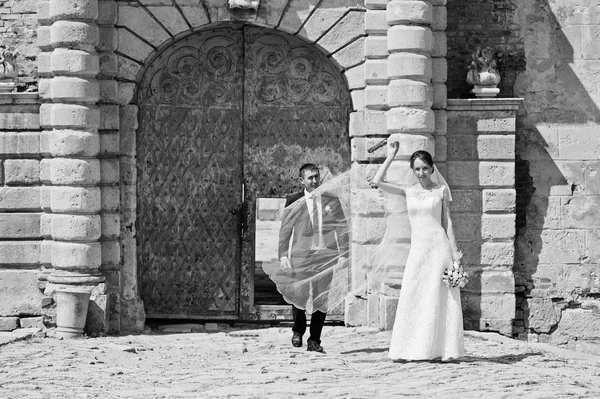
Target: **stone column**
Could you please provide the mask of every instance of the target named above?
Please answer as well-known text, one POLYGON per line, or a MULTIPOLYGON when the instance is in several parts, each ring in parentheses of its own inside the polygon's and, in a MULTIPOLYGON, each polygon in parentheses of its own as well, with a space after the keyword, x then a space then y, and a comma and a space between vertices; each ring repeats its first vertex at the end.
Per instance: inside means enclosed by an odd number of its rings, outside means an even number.
MULTIPOLYGON (((429 1, 392 0, 387 3, 386 15, 389 28, 387 34, 388 63, 387 74, 389 81, 387 88, 387 104, 390 108, 386 113, 386 124, 389 141, 399 141, 400 147, 396 160, 390 169, 390 174, 397 173, 402 169, 409 168, 408 158, 415 150, 427 150, 435 156, 435 143, 432 135, 435 127, 435 117, 433 109, 432 58, 434 47, 434 38, 431 28, 433 17, 433 7, 429 1)), ((392 329, 403 273, 403 268, 399 265, 389 264, 379 297, 379 327, 383 329, 392 329)), ((399 261, 407 255, 408 242, 404 241, 396 243, 399 261)))
POLYGON ((101 218, 99 214, 101 204, 99 151, 100 141, 98 130, 100 123, 100 111, 97 105, 99 98, 99 84, 96 77, 99 71, 99 58, 96 50, 99 40, 97 0, 53 0, 39 2, 39 19, 42 24, 38 32, 40 47, 44 52, 39 61, 46 77, 40 84, 40 93, 44 102, 40 109, 40 119, 42 127, 41 151, 44 157, 40 167, 41 179, 50 200, 44 207, 45 230, 51 240, 50 262, 53 269, 48 278, 47 294, 51 294, 56 286, 86 286, 93 290, 87 324, 89 333, 101 333, 107 330, 106 313, 106 300, 104 279, 99 270, 101 263, 101 218))

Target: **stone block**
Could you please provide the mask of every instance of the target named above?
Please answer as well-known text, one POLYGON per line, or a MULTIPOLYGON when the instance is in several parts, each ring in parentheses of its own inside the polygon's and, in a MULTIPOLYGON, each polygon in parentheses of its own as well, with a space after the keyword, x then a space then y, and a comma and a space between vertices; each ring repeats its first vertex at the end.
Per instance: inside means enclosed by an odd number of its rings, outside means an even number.
MULTIPOLYGON (((480 214, 482 211, 482 195, 481 191, 476 189, 472 190, 454 189, 451 191, 452 197, 452 201, 450 205, 451 212, 456 216, 453 217, 462 217, 454 214, 455 212, 464 213, 480 214)), ((438 139, 440 138, 436 138, 436 144, 438 139)))
POLYGON ((96 20, 97 24, 102 25, 114 25, 117 21, 117 14, 118 8, 116 2, 112 0, 98 0, 98 16, 96 20))
POLYGON ((561 160, 597 160, 600 152, 600 140, 598 140, 598 132, 600 128, 597 124, 583 125, 576 124, 572 126, 567 125, 563 125, 558 128, 558 147, 561 160))
POLYGON ((477 137, 477 152, 481 160, 490 159, 494 159, 498 160, 502 159, 511 160, 515 158, 515 135, 481 135, 477 137))
POLYGON ((322 37, 317 41, 317 45, 323 49, 329 54, 333 53, 364 34, 365 26, 365 13, 360 11, 350 11, 339 21, 322 37))
POLYGON ((364 112, 351 112, 349 118, 349 136, 352 137, 365 136, 365 117, 364 112))
POLYGON ((368 326, 371 326, 379 328, 380 326, 380 303, 379 305, 380 298, 380 294, 369 294, 367 297, 367 320, 368 326))
MULTIPOLYGON (((275 2, 266 7, 259 7, 258 13, 256 19, 256 25, 272 28, 277 26, 289 2, 275 2)), ((201 7, 195 7, 193 2, 184 9, 184 15, 186 15, 186 19, 191 22, 194 27, 203 25, 209 22, 207 18, 201 19, 203 15, 193 16, 196 18, 190 18, 188 10, 192 10, 194 8, 203 8, 201 7)), ((179 7, 182 7, 181 3, 179 7)))
POLYGON ((363 88, 365 87, 365 68, 364 64, 362 64, 344 72, 344 74, 348 83, 348 89, 351 90, 363 88))
POLYGON ((361 37, 347 46, 343 48, 331 56, 331 60, 335 61, 340 69, 348 69, 360 64, 364 61, 365 57, 364 54, 365 38, 361 37))
POLYGON ((543 230, 541 231, 534 231, 530 232, 531 236, 528 237, 531 252, 537 255, 539 263, 581 263, 585 255, 585 231, 561 230, 543 230))
POLYGON ((120 264, 121 260, 121 246, 119 241, 113 240, 115 241, 105 241, 101 242, 101 246, 102 256, 101 261, 103 269, 110 268, 118 268, 120 264))
POLYGON ((487 294, 481 295, 465 293, 461 298, 463 313, 463 317, 465 321, 465 326, 474 329, 482 331, 497 331, 504 335, 512 336, 512 322, 515 317, 515 298, 513 295, 497 294, 487 294))
POLYGON ((600 216, 598 218, 600 206, 600 196, 578 196, 580 197, 564 198, 561 200, 564 211, 564 216, 566 216, 565 224, 567 228, 582 229, 600 229, 600 216))
POLYGON ((74 74, 82 76, 95 76, 99 71, 99 58, 96 53, 83 50, 63 48, 57 48, 50 54, 51 66, 51 70, 55 75, 66 74, 74 74))
POLYGON ((435 109, 446 109, 447 105, 447 88, 445 84, 441 83, 433 83, 432 88, 433 86, 433 102, 432 107, 435 109))
POLYGON ((69 187, 53 186, 51 189, 51 208, 52 212, 59 213, 67 212, 70 213, 95 213, 100 211, 101 207, 101 192, 99 187, 69 187))
MULTIPOLYGON (((180 12, 176 7, 165 7, 160 5, 156 6, 152 6, 148 5, 147 7, 149 11, 153 14, 170 33, 172 35, 176 35, 188 30, 189 26, 184 18, 180 12)), ((225 19, 221 18, 221 15, 219 15, 218 21, 229 20, 229 18, 225 19)))
POLYGON ((101 234, 101 217, 98 215, 81 215, 59 214, 53 214, 51 220, 51 228, 52 238, 55 240, 82 241, 94 241, 99 239, 101 234))
POLYGON ((52 61, 51 63, 52 56, 52 52, 40 52, 38 55, 38 77, 45 77, 50 76, 51 78, 52 72, 52 61))
POLYGON ((100 89, 98 81, 94 78, 68 77, 61 76, 57 77, 54 77, 51 82, 51 99, 55 102, 67 102, 74 101, 86 103, 94 103, 98 101, 100 89))
POLYGON ((574 192, 585 188, 585 163, 581 161, 569 161, 548 160, 544 161, 530 161, 529 172, 534 183, 537 195, 562 196, 572 196, 574 192))
POLYGON ((446 135, 447 133, 447 112, 444 110, 434 110, 435 118, 435 127, 434 134, 437 136, 446 135))
POLYGON ((364 52, 367 59, 378 59, 387 58, 389 54, 387 48, 387 36, 368 36, 365 40, 364 52))
POLYGON ((135 83, 127 82, 118 82, 118 104, 122 105, 126 105, 132 103, 136 85, 135 83))
POLYGON ((426 83, 418 81, 406 79, 396 79, 391 81, 387 87, 387 102, 390 107, 417 107, 425 109, 430 108, 433 102, 433 94, 432 87, 426 83))
POLYGON ((600 319, 598 310, 584 309, 563 309, 557 329, 552 333, 551 339, 553 343, 563 343, 569 341, 582 341, 586 339, 597 339, 600 328, 600 319))
POLYGON ((51 34, 52 26, 40 26, 37 30, 37 46, 43 51, 53 51, 53 46, 51 40, 51 34))
POLYGON ((136 36, 133 35, 129 30, 125 29, 117 29, 118 37, 118 43, 117 50, 122 54, 134 59, 139 62, 143 62, 154 50, 151 46, 142 41, 136 36))
POLYGON ((481 216, 478 214, 465 214, 460 214, 460 217, 456 217, 456 216, 452 218, 453 226, 455 234, 457 240, 476 240, 480 239, 481 235, 481 216))
POLYGON ((0 107, 0 130, 8 130, 12 131, 17 130, 35 130, 40 128, 40 117, 38 113, 37 107, 32 109, 33 108, 16 109, 12 106, 4 107, 0 107))
POLYGON ((0 243, 0 264, 18 266, 30 266, 40 264, 40 241, 4 241, 0 243))
POLYGON ((461 290, 466 293, 479 295, 484 294, 507 294, 514 295, 515 289, 514 276, 512 270, 477 270, 470 273, 468 284, 461 290))
POLYGON ((382 330, 390 330, 393 328, 395 320, 397 307, 398 307, 398 297, 392 297, 381 295, 379 302, 380 307, 379 310, 380 314, 379 319, 379 328, 382 330))
POLYGON ((42 213, 41 215, 40 213, 39 226, 39 232, 42 237, 45 238, 51 239, 51 228, 52 214, 50 213, 42 213))
POLYGON ((389 27, 388 34, 388 49, 390 53, 399 52, 431 53, 433 50, 433 38, 431 30, 427 27, 420 26, 400 25, 389 27))
POLYGON ((445 162, 447 159, 447 143, 446 136, 439 136, 435 138, 435 161, 438 168, 443 166, 445 172, 445 162))
MULTIPOLYGON (((390 143, 396 140, 399 144, 399 149, 395 159, 409 159, 413 152, 419 150, 424 150, 429 152, 435 157, 434 140, 430 134, 420 134, 394 133, 389 136, 388 141, 390 143)), ((400 172, 397 168, 399 164, 391 166, 388 173, 390 181, 394 180, 393 175, 395 171, 398 176, 405 176, 407 171, 400 172)), ((386 146, 383 150, 387 151, 386 146)))
POLYGON ((377 10, 381 9, 385 10, 388 0, 364 0, 364 5, 367 9, 372 10, 377 10))
POLYGON ((363 111, 365 108, 364 90, 354 90, 349 94, 351 95, 352 103, 352 109, 355 111, 363 111))
POLYGON ((496 214, 484 214, 481 218, 481 237, 486 240, 495 239, 493 240, 502 239, 510 239, 514 238, 516 232, 515 221, 515 215, 513 214, 502 215, 496 214))
POLYGON ((101 246, 99 242, 80 243, 55 241, 52 246, 51 258, 52 266, 57 269, 73 271, 95 269, 101 265, 101 246))
MULTIPOLYGON (((40 304, 43 296, 38 287, 37 270, 2 270, 0 273, 0 316, 37 316, 41 314, 41 309, 40 304)), ((0 251, 0 256, 2 256, 2 251, 0 251)))
POLYGON ((350 327, 355 326, 362 326, 367 325, 367 300, 360 297, 350 296, 346 299, 345 304, 344 321, 346 326, 350 327))
POLYGON ((40 211, 40 187, 0 187, 0 211, 40 211))
MULTIPOLYGON (((93 157, 98 155, 100 148, 100 137, 97 131, 93 130, 92 131, 82 130, 63 129, 61 130, 57 129, 49 132, 48 149, 51 155, 59 157, 72 156, 93 157)), ((45 131, 42 135, 46 135, 45 131)))
POLYGON ((447 73, 448 67, 446 58, 441 58, 431 58, 432 72, 432 81, 435 85, 435 83, 446 83, 447 79, 447 73))
POLYGON ((40 213, 0 213, 0 238, 16 239, 31 238, 40 238, 40 213))
POLYGON ((42 25, 48 25, 52 23, 51 15, 50 10, 50 1, 43 0, 39 0, 37 3, 37 16, 38 22, 42 25))
POLYGON ((99 55, 100 65, 100 71, 99 78, 103 79, 106 78, 116 77, 119 73, 123 72, 123 76, 128 76, 127 73, 135 74, 140 69, 139 64, 136 64, 132 61, 124 60, 122 65, 120 64, 120 60, 118 56, 114 53, 110 52, 106 52, 99 55), (123 71, 119 70, 122 66, 123 71))
POLYGON ((376 59, 378 60, 367 59, 364 65, 364 81, 369 85, 383 85, 388 83, 387 70, 387 60, 376 59))
POLYGON ((125 27, 134 32, 140 37, 142 37, 149 42, 156 48, 170 39, 170 35, 149 13, 144 11, 141 7, 134 3, 129 3, 118 2, 118 25, 125 27))
MULTIPOLYGON (((118 99, 118 82, 109 78, 108 80, 99 80, 99 86, 100 91, 99 94, 99 101, 102 103, 117 103, 118 99)), ((117 108, 117 121, 118 119, 118 106, 117 108)), ((104 118, 104 115, 100 116, 104 118)))
POLYGON ((487 213, 492 212, 503 212, 514 213, 516 210, 516 189, 485 189, 482 191, 483 199, 483 211, 487 213))
POLYGON ((386 128, 386 115, 385 111, 368 110, 364 113, 365 135, 381 135, 387 133, 386 128))
POLYGON ((105 157, 108 156, 116 156, 120 154, 120 136, 118 131, 102 131, 100 135, 100 155, 105 157))
POLYGON ((445 31, 447 27, 447 8, 444 6, 433 6, 432 9, 432 20, 431 29, 434 31, 445 31))
POLYGON ((432 62, 431 58, 424 54, 408 53, 392 53, 388 59, 388 69, 387 74, 390 79, 412 79, 426 82, 430 80, 432 76, 432 62))
POLYGON ((364 92, 365 100, 365 107, 370 110, 384 110, 388 108, 387 100, 388 94, 388 90, 387 86, 374 86, 370 85, 372 86, 367 86, 364 92))
POLYGON ((33 328, 42 329, 44 328, 43 319, 40 315, 39 317, 24 317, 20 318, 20 327, 23 328, 33 328))
POLYGON ((121 228, 120 225, 120 218, 119 214, 115 213, 105 213, 101 215, 102 224, 101 222, 102 230, 102 238, 114 238, 119 236, 121 228))
POLYGON ((478 161, 477 146, 477 136, 461 134, 453 134, 447 136, 447 142, 448 160, 453 161, 478 161))
POLYGON ((49 211, 51 206, 51 190, 50 186, 41 186, 40 189, 40 208, 44 211, 49 211))
POLYGON ((119 167, 120 163, 119 159, 115 158, 110 159, 104 159, 100 160, 101 176, 101 182, 104 184, 108 184, 119 183, 120 175, 120 171, 119 167))
POLYGON ((388 133, 401 133, 406 132, 417 133, 433 133, 435 120, 433 111, 430 109, 424 109, 404 107, 396 107, 398 108, 393 108, 386 112, 387 124, 387 129, 388 133))
POLYGON ((584 163, 585 167, 584 175, 585 187, 585 193, 588 195, 596 195, 600 194, 600 173, 599 175, 600 167, 600 162, 596 161, 589 161, 584 163))
POLYGON ((481 265, 487 265, 495 267, 495 268, 502 267, 512 268, 515 262, 515 247, 512 241, 506 242, 485 242, 481 244, 481 248, 480 261, 481 265))
POLYGON ((98 107, 94 105, 62 104, 43 104, 40 110, 40 117, 47 111, 50 115, 50 122, 51 126, 58 129, 63 128, 72 129, 76 127, 83 128, 97 128, 100 123, 100 113, 98 107))
POLYGON ((9 185, 13 184, 26 185, 39 183, 40 179, 39 160, 25 159, 8 159, 4 161, 4 180, 5 184, 9 185))
POLYGON ((22 156, 31 155, 39 155, 40 151, 40 132, 0 132, 0 156, 7 157, 18 155, 22 156))
POLYGON ((68 19, 85 20, 95 20, 98 16, 98 2, 94 1, 89 2, 61 1, 50 1, 50 18, 56 20, 68 19))
POLYGON ((57 158, 51 159, 44 159, 41 164, 48 163, 50 170, 50 180, 53 185, 90 185, 100 183, 100 161, 97 159, 79 159, 57 158))
POLYGON ((102 211, 107 212, 115 211, 119 209, 120 203, 120 190, 118 186, 102 186, 101 189, 101 207, 102 211))
POLYGON ((138 128, 138 107, 135 105, 129 105, 125 106, 119 106, 120 114, 119 112, 120 128, 121 132, 125 132, 134 131, 138 128))
POLYGON ((51 44, 54 48, 63 47, 96 46, 99 39, 99 31, 97 26, 95 23, 79 21, 67 21, 61 20, 53 23, 50 30, 50 40, 51 44))
POLYGON ((12 331, 18 328, 19 326, 19 318, 17 317, 0 317, 0 331, 12 331))
POLYGON ((513 111, 450 111, 448 114, 448 128, 450 132, 457 134, 510 134, 515 132, 516 117, 513 111))
POLYGON ((431 3, 424 1, 392 0, 388 3, 386 11, 387 21, 388 25, 411 24, 421 24, 426 25, 431 24, 433 16, 432 11, 431 3))
POLYGON ((364 31, 369 35, 384 35, 387 33, 388 25, 387 18, 385 10, 368 10, 364 15, 364 31))
POLYGON ((439 31, 432 32, 433 49, 430 56, 439 58, 446 57, 448 48, 447 41, 447 37, 445 32, 439 31))
POLYGON ((366 244, 376 244, 380 242, 385 230, 385 219, 381 218, 354 218, 352 221, 352 230, 354 233, 352 239, 355 243, 366 244))
POLYGON ((117 50, 118 46, 118 31, 112 26, 99 26, 99 43, 97 47, 98 51, 113 51, 117 50))
MULTIPOLYGON (((596 264, 600 264, 600 230, 588 230, 585 234, 587 252, 588 254, 588 258, 590 262, 596 264)), ((600 277, 597 282, 600 284, 600 277)), ((600 276, 599 272, 596 276, 600 276)))
MULTIPOLYGON (((314 42, 320 38, 324 34, 331 29, 333 29, 337 22, 340 21, 347 11, 347 7, 335 4, 333 4, 327 7, 316 7, 313 12, 298 32, 297 35, 305 39, 309 42, 314 42)), ((302 7, 306 8, 305 3, 302 7)), ((360 13, 361 18, 362 20, 362 13, 360 13)))
POLYGON ((558 323, 561 317, 561 310, 556 308, 552 300, 548 298, 527 298, 527 306, 528 314, 527 316, 529 328, 537 333, 549 333, 558 323))
POLYGON ((446 161, 447 171, 446 178, 451 186, 468 187, 510 187, 514 186, 515 177, 514 172, 514 162, 489 162, 459 161, 446 161))
POLYGON ((368 188, 370 189, 358 189, 352 190, 351 199, 354 211, 352 217, 360 216, 361 217, 377 217, 381 218, 384 217, 386 209, 385 208, 386 203, 381 192, 368 188))
POLYGON ((137 178, 137 172, 136 167, 135 160, 128 158, 122 157, 120 160, 120 182, 126 184, 131 184, 135 185, 137 178))

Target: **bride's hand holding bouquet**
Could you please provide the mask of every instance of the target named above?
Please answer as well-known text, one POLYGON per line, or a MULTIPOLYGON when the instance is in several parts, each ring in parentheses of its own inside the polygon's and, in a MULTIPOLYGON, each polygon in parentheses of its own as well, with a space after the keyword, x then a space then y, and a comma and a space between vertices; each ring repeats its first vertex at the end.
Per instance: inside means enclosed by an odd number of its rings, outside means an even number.
POLYGON ((461 265, 460 260, 462 258, 462 254, 460 251, 456 251, 453 257, 453 262, 452 266, 446 269, 443 274, 442 279, 446 285, 450 288, 463 288, 468 282, 468 273, 464 271, 461 265))

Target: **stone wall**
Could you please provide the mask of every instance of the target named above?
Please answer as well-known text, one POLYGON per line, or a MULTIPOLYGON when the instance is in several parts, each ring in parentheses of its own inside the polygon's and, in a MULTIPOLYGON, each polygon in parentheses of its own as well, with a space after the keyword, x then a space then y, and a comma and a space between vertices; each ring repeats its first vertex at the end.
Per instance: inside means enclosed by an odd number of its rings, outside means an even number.
POLYGON ((515 332, 532 333, 531 338, 560 343, 594 336, 599 328, 598 304, 600 258, 597 250, 600 224, 597 209, 599 199, 598 156, 600 152, 598 74, 600 59, 595 43, 599 17, 596 2, 590 1, 482 1, 448 0, 449 92, 451 97, 469 96, 463 76, 470 54, 476 46, 491 46, 501 51, 500 68, 503 77, 501 96, 523 97, 525 101, 519 113, 516 140, 517 241, 515 260, 517 304, 515 332))
POLYGON ((44 300, 38 284, 38 277, 43 249, 41 229, 40 144, 39 105, 36 94, 0 94, 0 331, 12 330, 19 327, 42 327, 41 307, 51 304, 44 300))
POLYGON ((0 44, 17 50, 19 54, 17 58, 19 69, 17 84, 17 91, 35 91, 37 88, 37 56, 39 52, 37 45, 37 0, 2 0, 0 3, 0 44))

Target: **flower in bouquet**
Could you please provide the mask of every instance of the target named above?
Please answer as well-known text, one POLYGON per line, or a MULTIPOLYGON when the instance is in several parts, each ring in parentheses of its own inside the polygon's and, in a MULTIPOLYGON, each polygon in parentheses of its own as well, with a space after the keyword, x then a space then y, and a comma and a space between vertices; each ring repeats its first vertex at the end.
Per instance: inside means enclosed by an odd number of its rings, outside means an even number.
POLYGON ((450 288, 454 288, 456 287, 461 288, 465 286, 468 282, 468 273, 464 271, 460 263, 460 258, 462 257, 462 253, 460 253, 453 262, 452 266, 446 269, 443 274, 442 279, 445 284, 450 288))

